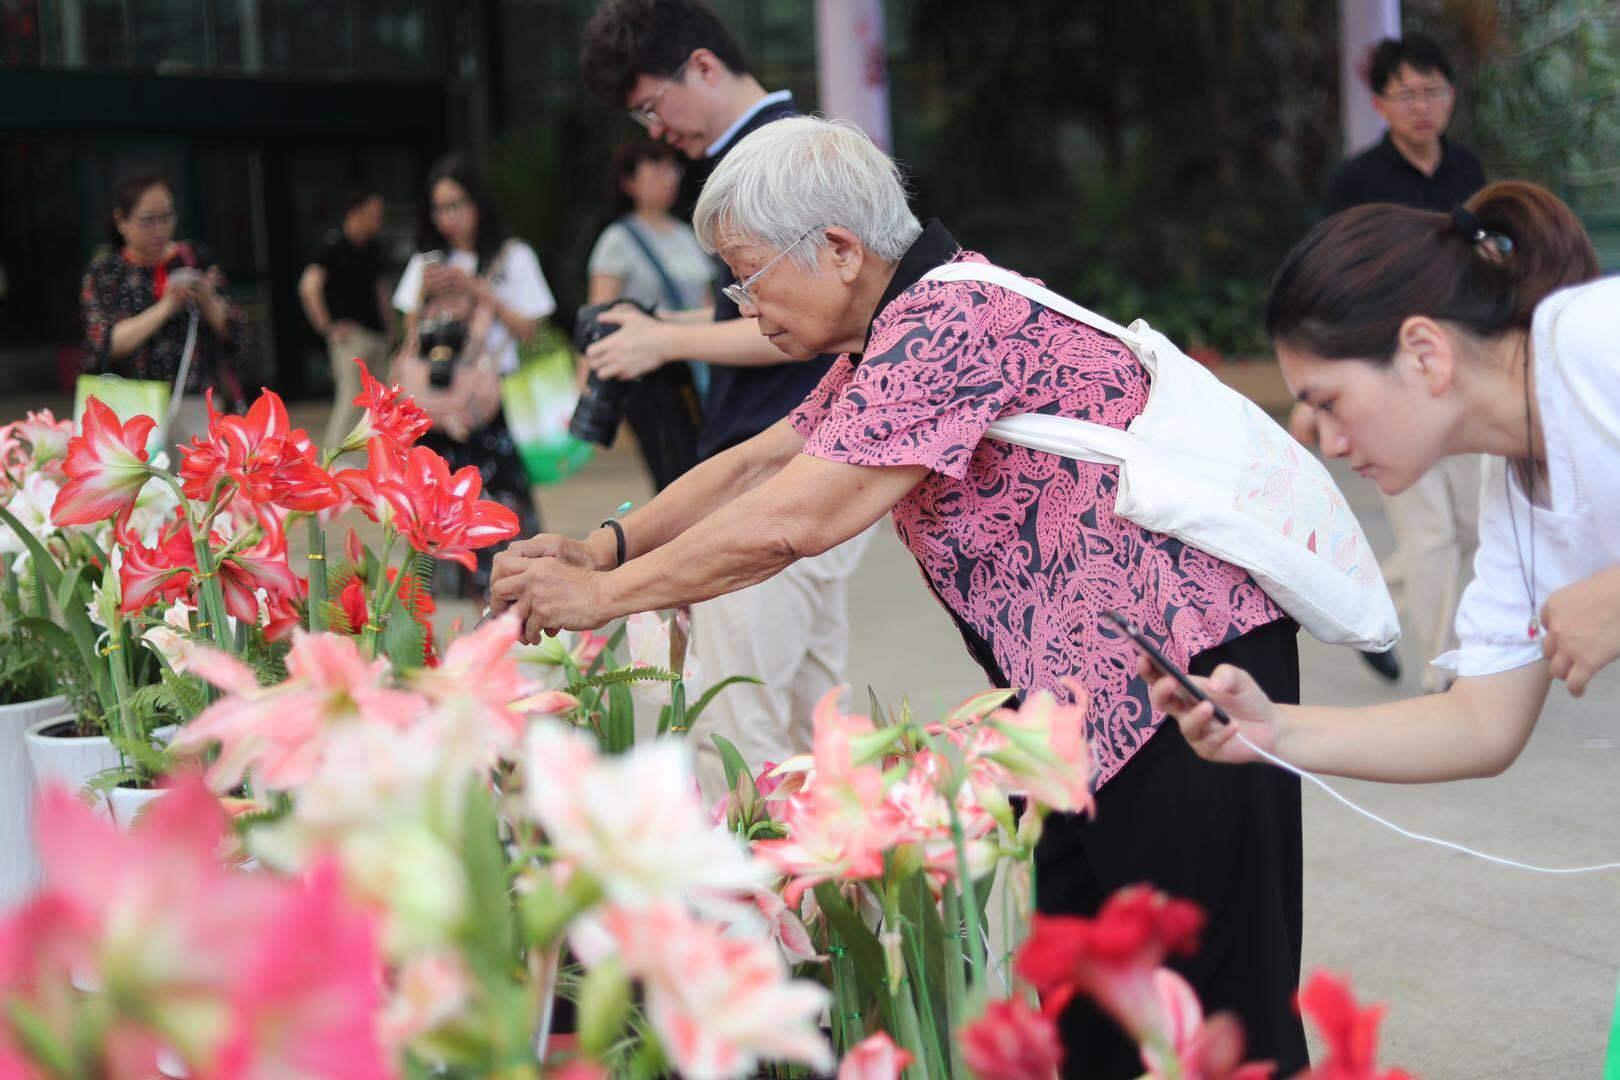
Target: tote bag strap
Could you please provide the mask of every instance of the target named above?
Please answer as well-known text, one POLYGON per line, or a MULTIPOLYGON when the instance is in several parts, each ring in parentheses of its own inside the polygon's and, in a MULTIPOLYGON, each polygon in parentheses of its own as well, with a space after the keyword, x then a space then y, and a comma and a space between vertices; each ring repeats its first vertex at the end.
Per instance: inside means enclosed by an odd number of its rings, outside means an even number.
MULTIPOLYGON (((987 437, 1037 450, 1104 465, 1120 466, 1131 458, 1137 439, 1125 431, 1072 418, 1047 414, 1029 413, 998 419, 984 432, 987 437)), ((1051 310, 1114 337, 1138 352, 1144 351, 1145 342, 1134 332, 1002 267, 986 263, 954 262, 936 267, 924 275, 925 279, 947 281, 980 281, 1012 290, 1051 310)))
POLYGON ((948 281, 982 281, 1016 292, 1058 313, 1116 338, 1135 350, 1143 350, 1146 344, 1140 336, 1116 323, 1081 306, 1053 291, 1037 284, 1003 267, 987 263, 955 262, 935 267, 924 275, 925 279, 948 281))

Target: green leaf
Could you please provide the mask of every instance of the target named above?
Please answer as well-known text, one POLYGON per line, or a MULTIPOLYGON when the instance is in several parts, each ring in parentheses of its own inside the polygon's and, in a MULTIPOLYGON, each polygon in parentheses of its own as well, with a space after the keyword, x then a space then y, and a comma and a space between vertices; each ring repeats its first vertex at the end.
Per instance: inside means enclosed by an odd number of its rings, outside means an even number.
POLYGON ((875 998, 882 1011, 885 1030, 895 1031, 891 997, 887 989, 884 953, 878 939, 843 899, 834 883, 822 882, 814 890, 818 905, 826 919, 829 929, 835 937, 833 944, 841 945, 846 951, 854 970, 859 999, 875 998))
POLYGON ((56 591, 56 602, 59 610, 66 611, 77 599, 74 594, 77 590, 85 568, 83 565, 75 565, 64 575, 56 591))
POLYGON ((635 711, 634 702, 628 685, 624 683, 614 683, 608 687, 608 709, 603 731, 604 749, 610 753, 621 753, 631 749, 635 740, 635 711))
POLYGON ((79 1076, 70 1048, 53 1032, 45 1018, 30 1008, 20 998, 14 997, 4 1005, 11 1032, 28 1056, 54 1076, 79 1076))
POLYGON ((592 1059, 600 1060, 615 1042, 629 1013, 631 1005, 631 986, 617 958, 609 957, 595 964, 586 975, 580 988, 577 1002, 578 1030, 581 1049, 592 1059))
POLYGON ((680 677, 666 669, 653 667, 624 667, 592 675, 570 683, 566 688, 566 692, 573 696, 578 697, 591 690, 609 689, 639 682, 674 682, 680 677))
POLYGON ((465 948, 470 963, 482 982, 489 983, 506 978, 518 959, 513 909, 508 890, 505 861, 492 802, 487 792, 479 784, 470 784, 466 794, 460 850, 469 898, 465 948))
POLYGON ((712 733, 710 737, 720 756, 725 772, 727 792, 737 791, 738 777, 748 776, 752 784, 752 773, 745 759, 737 749, 733 743, 718 733, 712 733))
POLYGON ((699 717, 720 692, 730 686, 738 684, 763 685, 763 680, 752 676, 733 675, 722 680, 707 689, 687 712, 686 725, 688 729, 695 725, 699 717))

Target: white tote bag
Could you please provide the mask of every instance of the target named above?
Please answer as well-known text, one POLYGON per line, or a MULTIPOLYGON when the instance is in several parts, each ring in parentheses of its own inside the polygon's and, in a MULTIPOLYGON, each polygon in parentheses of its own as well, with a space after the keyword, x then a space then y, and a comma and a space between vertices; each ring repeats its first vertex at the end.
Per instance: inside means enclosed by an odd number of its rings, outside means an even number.
POLYGON ((1126 329, 1000 266, 958 261, 934 269, 925 276, 931 280, 984 282, 1012 290, 1047 308, 1117 338, 1131 349, 1152 379, 1147 404, 1125 431, 1054 415, 1026 414, 996 420, 985 434, 991 438, 1076 459, 1120 467, 1115 512, 1145 529, 1171 536, 1248 571, 1279 606, 1321 641, 1378 651, 1391 647, 1399 637, 1399 621, 1374 555, 1355 516, 1324 466, 1260 409, 1139 319, 1126 329))

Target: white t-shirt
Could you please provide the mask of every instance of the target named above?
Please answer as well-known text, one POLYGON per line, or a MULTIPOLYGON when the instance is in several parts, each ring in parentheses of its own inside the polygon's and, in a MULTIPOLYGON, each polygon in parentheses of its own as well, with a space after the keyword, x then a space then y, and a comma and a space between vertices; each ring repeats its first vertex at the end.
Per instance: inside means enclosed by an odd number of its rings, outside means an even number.
MULTIPOLYGON (((491 281, 495 294, 506 308, 532 319, 544 318, 556 310, 556 303, 545 279, 533 249, 523 241, 513 239, 507 242, 505 253, 491 281)), ((423 273, 422 253, 418 252, 408 262, 391 301, 395 308, 407 314, 415 312, 419 305, 423 273)), ((509 374, 518 368, 517 343, 505 326, 498 319, 493 321, 486 343, 488 351, 496 357, 502 374, 509 374)), ((449 254, 447 263, 473 276, 477 271, 477 259, 475 253, 457 250, 449 254)))
POLYGON ((1489 458, 1482 494, 1475 576, 1461 599, 1456 625, 1461 647, 1435 662, 1464 676, 1488 675, 1527 665, 1542 658, 1542 640, 1528 635, 1532 612, 1539 613, 1551 593, 1620 563, 1620 347, 1615 340, 1620 323, 1620 278, 1611 277, 1558 292, 1538 305, 1532 327, 1534 384, 1546 446, 1550 491, 1538 490, 1533 513, 1515 472, 1505 483, 1505 462, 1489 458), (1534 599, 1530 594, 1532 529, 1534 536, 1534 599))

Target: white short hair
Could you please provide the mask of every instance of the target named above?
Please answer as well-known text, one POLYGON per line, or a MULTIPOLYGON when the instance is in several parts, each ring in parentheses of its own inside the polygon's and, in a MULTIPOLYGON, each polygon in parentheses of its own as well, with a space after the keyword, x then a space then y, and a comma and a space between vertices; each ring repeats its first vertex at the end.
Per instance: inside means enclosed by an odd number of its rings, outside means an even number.
MULTIPOLYGON (((787 249, 807 233, 835 226, 851 230, 872 255, 887 262, 898 262, 922 230, 909 206, 899 168, 856 124, 846 121, 800 115, 771 122, 745 137, 726 154, 704 185, 694 213, 693 227, 704 249, 713 254, 722 243, 757 243, 779 252, 787 249)), ((793 248, 789 257, 805 270, 814 270, 816 249, 826 244, 825 237, 813 237, 793 248)))

